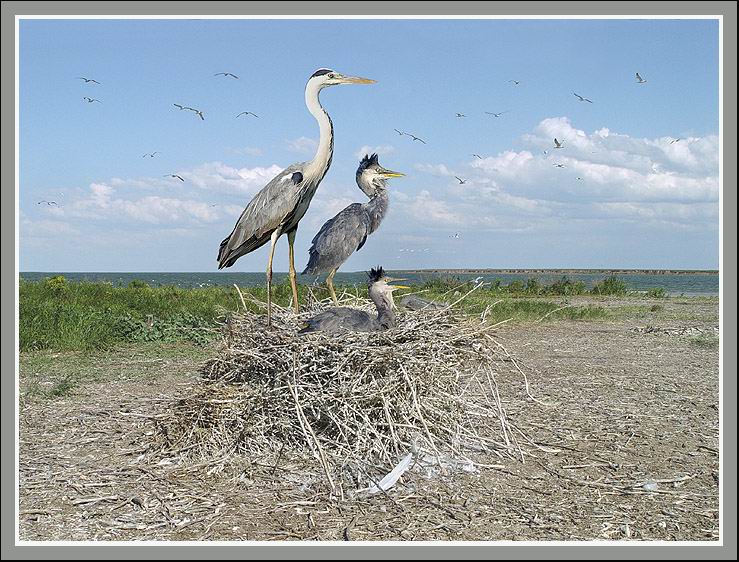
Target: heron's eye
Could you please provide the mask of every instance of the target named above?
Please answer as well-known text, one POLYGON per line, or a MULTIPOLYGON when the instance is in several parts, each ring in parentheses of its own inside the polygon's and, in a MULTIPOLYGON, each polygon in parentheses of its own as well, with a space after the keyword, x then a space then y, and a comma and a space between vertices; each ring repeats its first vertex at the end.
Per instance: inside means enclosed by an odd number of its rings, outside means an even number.
POLYGON ((334 78, 337 76, 333 73, 329 73, 328 76, 328 78, 334 78))

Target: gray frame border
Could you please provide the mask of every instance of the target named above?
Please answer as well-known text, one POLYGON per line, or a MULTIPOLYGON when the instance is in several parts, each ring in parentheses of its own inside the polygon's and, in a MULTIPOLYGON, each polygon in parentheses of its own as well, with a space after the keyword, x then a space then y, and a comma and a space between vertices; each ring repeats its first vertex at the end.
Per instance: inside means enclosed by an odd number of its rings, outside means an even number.
POLYGON ((722 546, 644 545, 615 546, 572 543, 557 546, 459 545, 374 545, 380 552, 364 545, 264 545, 140 546, 104 545, 96 546, 15 546, 15 458, 16 294, 15 247, 16 221, 15 180, 15 15, 145 14, 264 15, 284 14, 307 15, 351 14, 418 15, 509 15, 532 14, 557 16, 586 14, 605 17, 623 14, 641 16, 670 15, 723 15, 723 154, 725 158, 723 172, 723 251, 721 256, 722 318, 721 342, 724 375, 723 388, 723 397, 736 398, 736 345, 726 346, 726 342, 736 342, 737 206, 736 144, 737 132, 736 96, 737 8, 735 2, 578 2, 442 2, 434 1, 422 3, 406 1, 366 3, 354 2, 207 2, 45 2, 15 1, 3 2, 0 35, 2 39, 2 183, 0 220, 2 235, 0 294, 2 298, 2 425, 2 525, 0 534, 3 559, 122 559, 147 556, 168 559, 196 559, 214 556, 224 558, 301 558, 312 559, 375 558, 378 554, 430 559, 515 557, 558 559, 644 558, 649 559, 736 559, 736 409, 722 404, 723 423, 722 474, 722 546))

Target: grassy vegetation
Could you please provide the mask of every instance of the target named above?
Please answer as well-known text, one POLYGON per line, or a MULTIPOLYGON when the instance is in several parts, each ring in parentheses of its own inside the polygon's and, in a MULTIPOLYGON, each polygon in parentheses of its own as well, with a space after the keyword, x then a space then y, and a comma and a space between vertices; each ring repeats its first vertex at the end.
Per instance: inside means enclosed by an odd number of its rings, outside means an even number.
MULTIPOLYGON (((240 307, 240 298, 233 287, 215 287, 184 289, 173 286, 152 287, 141 281, 132 281, 127 287, 115 287, 108 283, 70 282, 60 276, 36 282, 20 281, 20 346, 22 351, 41 350, 66 351, 99 351, 129 343, 162 342, 187 342, 201 346, 219 336, 218 322, 240 307)), ((575 306, 562 302, 562 298, 586 294, 622 296, 626 294, 626 285, 616 277, 605 279, 588 292, 583 282, 563 278, 549 285, 543 285, 535 279, 516 281, 504 286, 498 281, 479 289, 463 301, 462 306, 468 313, 479 314, 486 310, 490 321, 512 320, 517 321, 551 321, 560 319, 591 320, 606 317, 610 312, 599 306, 575 306), (544 297, 561 297, 548 300, 544 297)), ((473 286, 452 278, 437 278, 412 291, 423 290, 423 297, 449 302, 454 301, 473 286)), ((290 284, 286 282, 273 287, 274 301, 283 306, 288 306, 291 295, 290 284)), ((261 301, 266 299, 265 287, 250 287, 242 290, 261 301)), ((329 294, 323 288, 313 289, 320 298, 329 294)), ((304 299, 309 288, 300 285, 300 299, 304 299)), ((366 296, 366 289, 359 289, 359 295, 366 296)), ((257 307, 247 301, 247 305, 257 312, 257 307)), ((665 295, 654 292, 653 297, 665 295)))

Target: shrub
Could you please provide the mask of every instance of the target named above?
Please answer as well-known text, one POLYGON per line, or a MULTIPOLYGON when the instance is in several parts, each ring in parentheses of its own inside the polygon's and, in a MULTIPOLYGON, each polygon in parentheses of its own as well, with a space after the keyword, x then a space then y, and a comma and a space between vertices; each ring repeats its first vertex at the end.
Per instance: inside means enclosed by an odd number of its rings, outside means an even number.
POLYGON ((611 276, 595 284, 591 291, 592 294, 603 295, 625 295, 627 292, 627 287, 624 281, 615 276, 611 276))

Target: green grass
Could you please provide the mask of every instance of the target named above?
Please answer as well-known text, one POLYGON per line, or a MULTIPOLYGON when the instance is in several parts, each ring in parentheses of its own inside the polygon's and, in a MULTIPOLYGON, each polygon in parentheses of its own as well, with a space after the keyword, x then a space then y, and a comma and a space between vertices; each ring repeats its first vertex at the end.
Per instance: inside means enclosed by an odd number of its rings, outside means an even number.
POLYGON ((116 349, 102 350, 92 353, 76 351, 70 352, 52 352, 48 350, 20 353, 20 394, 22 400, 62 398, 74 393, 83 385, 99 383, 119 383, 125 381, 140 380, 152 385, 160 376, 195 372, 210 353, 206 347, 186 342, 173 343, 145 342, 132 344, 123 344, 116 349))
POLYGON ((689 340, 691 344, 697 347, 708 349, 719 349, 719 336, 709 335, 703 335, 694 337, 689 340))
MULTIPOLYGON (((127 287, 116 287, 108 283, 70 282, 60 276, 34 282, 20 281, 20 351, 44 350, 96 352, 131 343, 161 342, 165 343, 182 342, 203 345, 219 336, 219 322, 242 305, 234 287, 214 287, 185 289, 174 286, 151 287, 141 280, 132 281, 127 287)), ((550 285, 543 285, 533 278, 504 285, 498 280, 476 291, 462 302, 462 309, 472 314, 479 314, 488 309, 487 318, 495 322, 510 319, 514 321, 596 320, 609 316, 612 312, 601 306, 572 306, 561 302, 562 298, 586 294, 623 296, 627 294, 624 283, 614 277, 603 280, 588 292, 582 282, 563 277, 550 285)), ((452 302, 473 287, 453 278, 435 278, 414 289, 427 298, 452 302)), ((273 300, 286 307, 291 300, 291 289, 288 281, 273 286, 273 300)), ((261 301, 266 301, 266 288, 250 287, 241 290, 261 301)), ((328 297, 328 292, 323 288, 312 288, 318 298, 328 297)), ((299 298, 304 301, 309 288, 299 285, 299 298)), ((247 306, 254 312, 261 310, 247 298, 247 306)), ((366 296, 366 289, 359 289, 359 296, 366 296)))

